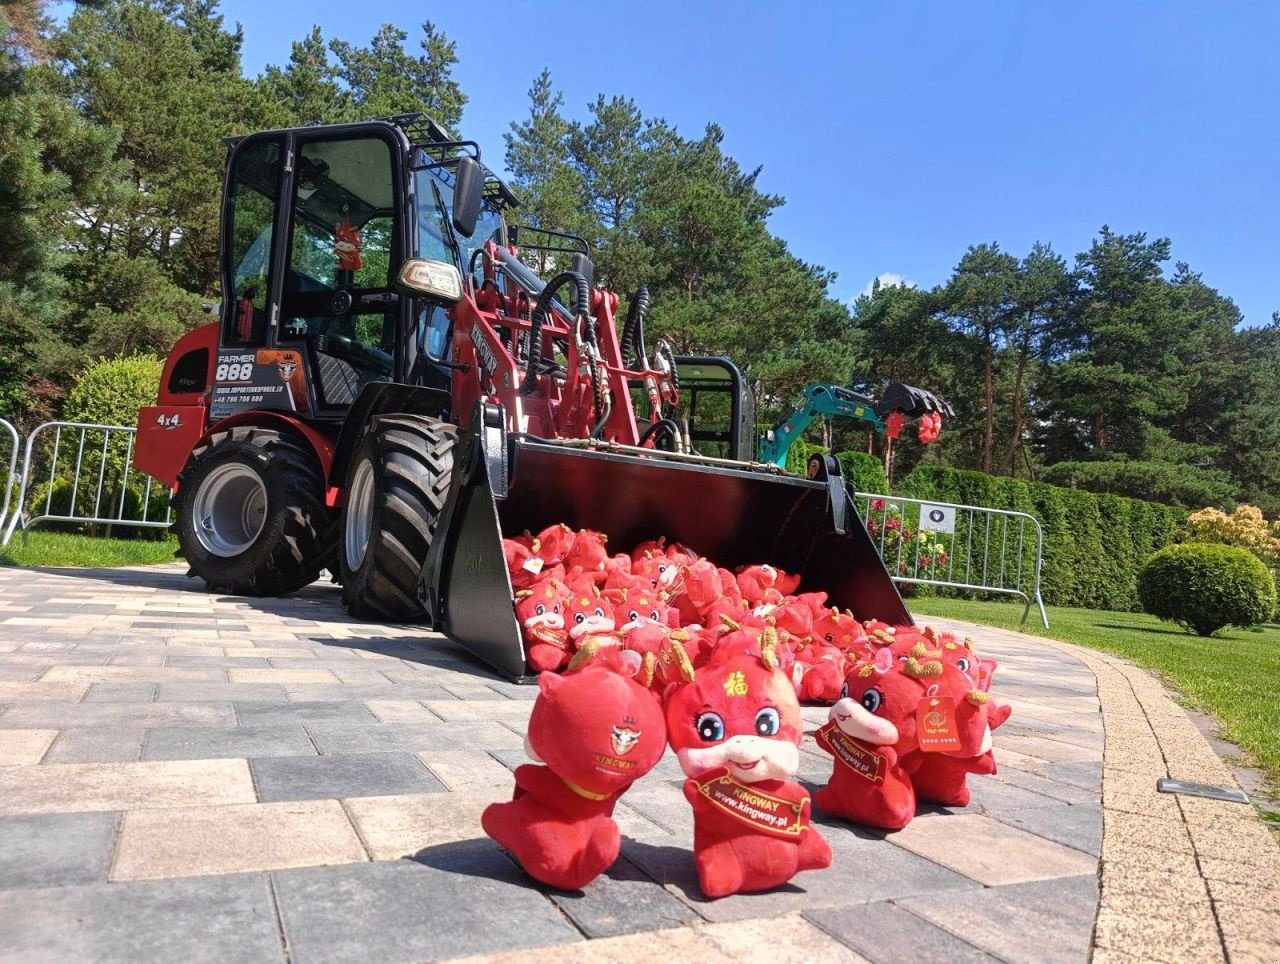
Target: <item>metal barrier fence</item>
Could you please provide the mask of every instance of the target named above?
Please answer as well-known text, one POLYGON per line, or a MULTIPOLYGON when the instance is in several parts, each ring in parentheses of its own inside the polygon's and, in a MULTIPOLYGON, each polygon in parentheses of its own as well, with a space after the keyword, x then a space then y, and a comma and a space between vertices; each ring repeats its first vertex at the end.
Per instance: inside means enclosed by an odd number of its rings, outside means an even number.
POLYGON ((1008 594, 1022 598, 1025 604, 1022 622, 1026 622, 1033 602, 1037 607, 1046 630, 1049 625, 1041 594, 1041 574, 1043 558, 1043 530, 1037 518, 1023 512, 927 501, 905 497, 857 493, 858 508, 892 579, 898 583, 1008 594))
POLYGON ((8 458, 0 463, 4 467, 3 484, 3 497, 0 501, 0 537, 6 530, 6 523, 15 488, 18 483, 17 462, 20 445, 18 432, 15 426, 5 419, 0 419, 0 439, 8 442, 8 458))
MULTIPOLYGON (((6 523, 0 515, 0 546, 8 545, 19 525, 26 531, 43 522, 107 526, 107 535, 117 528, 168 528, 173 521, 166 488, 132 467, 135 427, 52 421, 37 426, 27 438, 23 454, 23 465, 16 503, 6 523)), ((14 454, 10 462, 10 479, 16 471, 17 433, 13 430, 14 454)))

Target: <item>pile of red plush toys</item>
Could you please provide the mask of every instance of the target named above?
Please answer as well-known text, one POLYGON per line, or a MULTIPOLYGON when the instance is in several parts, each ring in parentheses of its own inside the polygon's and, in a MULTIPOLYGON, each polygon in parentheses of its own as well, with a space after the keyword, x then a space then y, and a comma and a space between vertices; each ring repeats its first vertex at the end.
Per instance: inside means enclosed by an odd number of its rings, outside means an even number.
POLYGON ((765 564, 730 572, 680 546, 658 539, 610 557, 603 534, 559 525, 503 542, 530 665, 542 673, 525 743, 533 763, 517 768, 514 799, 487 807, 482 825, 536 880, 564 889, 582 888, 616 861, 621 843, 612 808, 631 784, 655 767, 669 743, 688 778, 683 788, 695 815, 694 853, 701 889, 710 898, 777 887, 801 871, 827 867, 832 850, 810 821, 810 794, 794 780, 804 731, 799 702, 832 703, 828 722, 815 733, 818 745, 833 757, 833 773, 813 799, 825 814, 864 825, 899 830, 914 817, 918 801, 963 807, 969 803, 968 773, 995 773, 990 733, 1011 715, 988 694, 996 662, 977 657, 971 639, 859 619, 828 604, 825 592, 794 594, 800 580, 765 564))

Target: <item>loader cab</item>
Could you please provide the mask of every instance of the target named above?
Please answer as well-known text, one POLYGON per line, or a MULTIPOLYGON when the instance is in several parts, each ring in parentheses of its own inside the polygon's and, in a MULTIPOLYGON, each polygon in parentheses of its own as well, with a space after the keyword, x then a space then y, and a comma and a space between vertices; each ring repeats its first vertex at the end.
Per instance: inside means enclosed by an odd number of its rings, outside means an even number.
POLYGON ((249 409, 278 409, 321 420, 342 420, 361 391, 370 383, 397 382, 448 388, 449 370, 426 360, 444 358, 450 330, 447 300, 408 294, 396 282, 406 259, 426 257, 465 272, 473 251, 491 239, 503 243, 505 234, 500 207, 481 201, 482 167, 443 147, 433 156, 412 145, 410 137, 446 144, 438 128, 418 129, 399 119, 265 132, 231 142, 222 219, 222 287, 225 294, 209 409, 215 420, 249 409), (460 168, 468 167, 458 202, 468 211, 454 211, 460 168))

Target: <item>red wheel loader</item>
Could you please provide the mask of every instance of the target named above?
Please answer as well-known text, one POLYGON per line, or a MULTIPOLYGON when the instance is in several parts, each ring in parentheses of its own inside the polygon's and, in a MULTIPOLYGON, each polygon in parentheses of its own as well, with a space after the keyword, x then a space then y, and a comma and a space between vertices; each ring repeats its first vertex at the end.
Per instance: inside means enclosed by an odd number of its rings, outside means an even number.
POLYGON ((663 534, 729 567, 765 561, 803 576, 802 590, 828 590, 833 603, 896 625, 911 622, 852 504, 833 458, 806 480, 755 462, 751 397, 737 368, 725 358, 677 358, 665 342, 644 343, 645 290, 636 293, 620 326, 617 294, 594 286, 588 248, 580 238, 508 223, 518 201, 481 162, 478 145, 457 139, 420 114, 383 120, 258 133, 230 141, 221 226, 222 302, 219 319, 179 339, 166 363, 157 404, 140 412, 135 464, 172 488, 178 538, 191 572, 215 591, 251 595, 286 594, 334 569, 351 614, 385 620, 427 620, 512 679, 525 677, 526 666, 501 539, 561 522, 602 531, 619 550, 663 534), (536 250, 556 274, 544 283, 520 258, 536 250), (681 407, 681 374, 692 404, 681 407))

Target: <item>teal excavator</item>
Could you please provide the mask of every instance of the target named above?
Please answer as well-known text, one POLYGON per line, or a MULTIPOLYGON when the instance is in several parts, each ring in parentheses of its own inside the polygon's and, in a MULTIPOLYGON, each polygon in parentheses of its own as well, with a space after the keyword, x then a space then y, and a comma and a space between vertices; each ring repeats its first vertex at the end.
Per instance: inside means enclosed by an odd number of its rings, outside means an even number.
POLYGON ((804 401, 784 415, 773 428, 766 431, 759 441, 758 461, 785 467, 788 452, 792 445, 817 418, 828 420, 838 416, 866 422, 878 433, 896 440, 906 419, 919 419, 919 439, 926 444, 935 440, 941 427, 942 416, 953 417, 954 413, 950 405, 929 391, 895 382, 886 388, 881 399, 877 400, 843 387, 827 384, 815 384, 804 388, 804 401))

